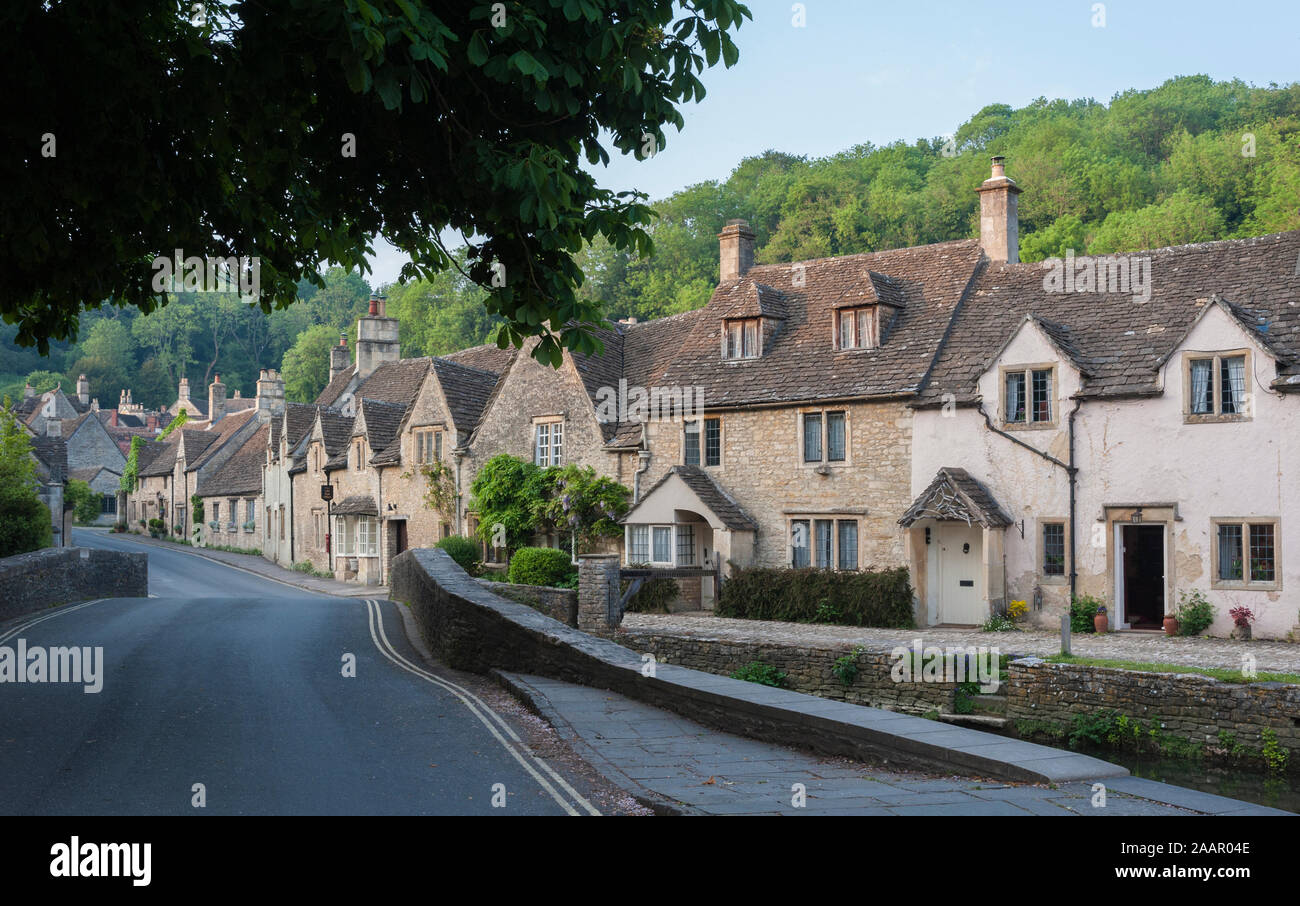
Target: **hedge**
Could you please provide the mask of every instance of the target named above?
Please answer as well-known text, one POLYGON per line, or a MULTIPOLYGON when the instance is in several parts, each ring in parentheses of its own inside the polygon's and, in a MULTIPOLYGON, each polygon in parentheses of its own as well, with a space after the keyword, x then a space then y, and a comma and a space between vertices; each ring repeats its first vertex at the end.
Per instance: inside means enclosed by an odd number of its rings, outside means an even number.
POLYGON ((570 555, 567 551, 550 548, 525 547, 518 550, 511 555, 508 576, 511 583, 529 585, 557 587, 574 587, 577 571, 570 561, 570 555))
POLYGON ((733 568, 730 578, 724 582, 715 614, 726 617, 794 622, 814 622, 886 628, 914 628, 913 594, 907 569, 902 567, 877 571, 838 572, 829 570, 751 567, 733 568))
POLYGON ((481 562, 481 551, 479 545, 472 539, 456 535, 451 535, 438 541, 435 546, 447 552, 452 559, 471 576, 477 575, 481 562))

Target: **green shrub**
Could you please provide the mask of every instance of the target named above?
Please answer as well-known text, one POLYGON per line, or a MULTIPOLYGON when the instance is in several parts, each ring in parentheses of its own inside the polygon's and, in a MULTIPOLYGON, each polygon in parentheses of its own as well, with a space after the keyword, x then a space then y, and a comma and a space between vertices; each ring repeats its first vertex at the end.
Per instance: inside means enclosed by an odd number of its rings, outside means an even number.
POLYGON ((481 550, 478 544, 471 539, 456 535, 452 535, 439 540, 435 546, 447 552, 452 559, 471 576, 477 575, 481 564, 481 550))
POLYGON ((723 585, 715 613, 724 617, 799 622, 832 622, 840 624, 886 628, 913 628, 912 590, 906 568, 844 572, 807 568, 799 569, 756 567, 746 568, 734 567, 730 577, 723 585))
POLYGON ((1014 632, 1019 630, 1014 621, 1011 617, 1004 613, 993 613, 985 622, 982 627, 982 631, 987 632, 1014 632))
POLYGON ((756 661, 745 665, 731 674, 732 678, 779 688, 784 688, 788 675, 775 667, 760 661, 756 661))
POLYGON ((1073 598, 1070 610, 1070 617, 1071 631, 1075 633, 1095 633, 1095 625, 1094 620, 1099 607, 1103 606, 1103 602, 1099 599, 1090 595, 1084 595, 1073 598))
POLYGON ((1197 636, 1212 624, 1216 615, 1216 609, 1208 601, 1200 590, 1181 591, 1177 614, 1179 634, 1186 636, 1197 636))
MULTIPOLYGON (((639 590, 627 603, 625 612, 642 613, 668 613, 670 604, 680 596, 680 587, 676 579, 646 579, 639 590)), ((628 564, 628 568, 644 569, 650 568, 650 564, 640 563, 628 564)), ((621 591, 625 592, 630 583, 630 580, 622 582, 621 591)))
POLYGON ((525 547, 518 550, 512 555, 509 568, 509 582, 517 584, 557 587, 572 587, 576 579, 576 568, 571 564, 569 553, 560 549, 547 548, 525 547))
POLYGON ((81 524, 87 524, 92 523, 99 517, 101 509, 101 497, 86 482, 74 479, 66 482, 64 496, 65 502, 73 505, 74 522, 81 524))

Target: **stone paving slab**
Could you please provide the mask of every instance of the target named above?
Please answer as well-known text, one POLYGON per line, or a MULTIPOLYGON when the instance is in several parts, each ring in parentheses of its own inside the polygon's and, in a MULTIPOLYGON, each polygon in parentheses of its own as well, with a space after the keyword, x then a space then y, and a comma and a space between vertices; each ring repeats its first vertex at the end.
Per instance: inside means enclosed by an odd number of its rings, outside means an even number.
MULTIPOLYGON (((724 641, 831 649, 861 646, 870 651, 890 651, 899 646, 908 647, 919 637, 924 645, 997 647, 1004 653, 1050 657, 1060 652, 1059 632, 1034 630, 1006 633, 986 633, 971 629, 896 630, 817 624, 789 623, 721 618, 706 612, 685 612, 673 614, 627 613, 621 625, 629 631, 642 631, 724 641)), ((1300 644, 1277 641, 1246 641, 1198 637, 1169 637, 1157 634, 1119 632, 1100 636, 1092 634, 1072 634, 1072 653, 1081 657, 1240 669, 1244 653, 1252 655, 1260 672, 1300 673, 1300 644)))
MULTIPOLYGON (((732 815, 1130 815, 1285 814, 1248 803, 1134 778, 1106 778, 1106 807, 1093 807, 1092 780, 1054 784, 1020 784, 969 777, 936 775, 834 758, 825 758, 791 748, 722 733, 617 694, 540 677, 500 672, 496 674, 506 687, 546 718, 577 752, 605 776, 660 813, 732 815), (806 806, 793 806, 794 784, 805 785, 806 806)), ((1073 753, 1060 751, 1062 757, 1041 759, 1043 763, 1067 761, 1073 753)))

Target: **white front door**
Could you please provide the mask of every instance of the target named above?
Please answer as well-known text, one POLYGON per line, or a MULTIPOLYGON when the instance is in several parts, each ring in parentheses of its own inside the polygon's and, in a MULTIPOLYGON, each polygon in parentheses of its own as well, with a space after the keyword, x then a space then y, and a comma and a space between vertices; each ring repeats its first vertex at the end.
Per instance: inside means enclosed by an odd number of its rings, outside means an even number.
POLYGON ((978 525, 969 526, 960 522, 941 522, 937 524, 939 573, 939 622, 953 624, 982 624, 988 617, 987 607, 984 601, 981 587, 982 565, 982 527, 978 525))

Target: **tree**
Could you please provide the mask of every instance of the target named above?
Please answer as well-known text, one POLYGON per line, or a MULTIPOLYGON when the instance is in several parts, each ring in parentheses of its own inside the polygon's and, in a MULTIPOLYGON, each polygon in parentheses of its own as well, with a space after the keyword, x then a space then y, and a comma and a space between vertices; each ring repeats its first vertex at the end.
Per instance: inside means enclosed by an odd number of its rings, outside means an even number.
POLYGON ((64 496, 65 502, 73 504, 74 521, 83 524, 93 523, 99 516, 101 512, 101 499, 99 494, 93 490, 87 482, 73 479, 68 481, 65 487, 64 496))
POLYGON ((50 511, 40 499, 37 492, 37 472, 31 446, 26 433, 9 406, 5 405, 0 411, 0 558, 7 557, 50 546, 54 537, 50 511))
POLYGON ((30 385, 38 395, 67 384, 68 380, 65 376, 59 373, 45 370, 37 370, 28 374, 26 378, 26 384, 30 385))
POLYGON ((285 384, 286 399, 299 402, 311 402, 328 385, 331 348, 338 343, 339 331, 330 325, 319 324, 309 327, 300 334, 292 347, 285 353, 281 368, 281 374, 285 384))
POLYGON ((541 524, 540 510, 546 503, 547 483, 542 469, 534 464, 506 454, 500 454, 487 461, 473 482, 469 507, 478 517, 477 538, 490 546, 503 546, 509 551, 526 545, 541 524))
MULTIPOLYGON (((18 342, 46 349, 51 338, 73 336, 82 304, 133 306, 147 313, 160 305, 153 261, 181 249, 184 255, 257 260, 263 310, 290 304, 303 277, 320 286, 322 261, 360 268, 377 233, 411 256, 402 277, 429 279, 452 264, 440 236, 449 229, 471 238, 469 276, 489 291, 486 308, 507 321, 503 343, 541 335, 536 358, 559 365, 562 345, 590 354, 599 347, 590 329, 604 313, 574 293, 581 276, 571 256, 598 234, 619 248, 650 249, 643 195, 603 189, 582 165, 608 162, 610 150, 641 156, 666 145, 665 128, 685 125, 678 106, 704 97, 699 74, 720 61, 730 68, 739 58, 731 34, 751 13, 736 1, 518 0, 507 5, 430 3, 423 0, 304 0, 291 6, 212 0, 199 6, 153 5, 7 4, 0 16, 2 83, 27 87, 8 95, 0 136, 13 153, 0 162, 0 255, 10 268, 0 314, 19 323, 18 342), (85 85, 85 72, 96 73, 93 92, 85 85)), ((164 369, 176 364, 157 352, 164 369)))
POLYGON ((95 358, 114 363, 123 368, 129 368, 135 364, 136 352, 136 343, 128 325, 121 320, 109 318, 99 318, 91 325, 84 338, 78 345, 77 351, 80 358, 95 358))
POLYGON ((551 467, 546 470, 546 500, 538 512, 544 519, 560 530, 572 533, 579 551, 590 551, 599 540, 622 536, 624 530, 618 522, 628 511, 631 490, 608 477, 598 475, 591 466, 583 467, 571 464, 563 467, 551 467))

